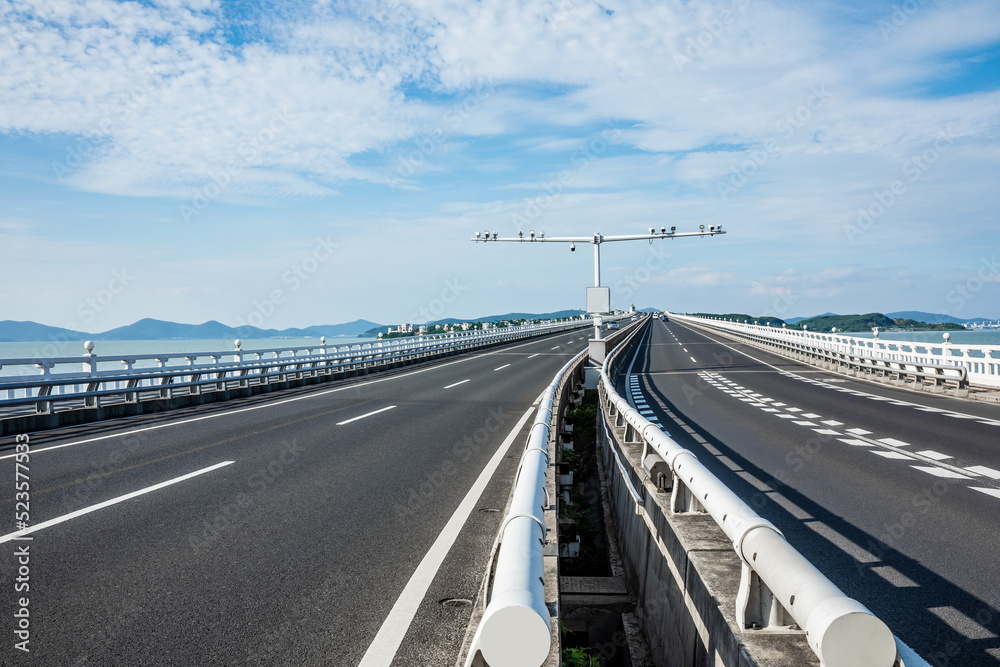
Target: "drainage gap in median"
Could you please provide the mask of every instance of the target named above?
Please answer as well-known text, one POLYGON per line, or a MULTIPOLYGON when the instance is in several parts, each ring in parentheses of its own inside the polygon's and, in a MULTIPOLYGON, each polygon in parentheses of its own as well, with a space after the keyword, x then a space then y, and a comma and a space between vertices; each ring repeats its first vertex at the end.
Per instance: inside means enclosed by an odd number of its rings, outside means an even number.
POLYGON ((612 576, 604 519, 596 446, 596 417, 599 404, 597 392, 586 392, 578 405, 571 405, 565 414, 566 432, 561 437, 559 465, 560 514, 559 519, 561 624, 563 649, 562 664, 567 666, 608 667, 632 667, 622 615, 632 609, 623 578, 612 576))

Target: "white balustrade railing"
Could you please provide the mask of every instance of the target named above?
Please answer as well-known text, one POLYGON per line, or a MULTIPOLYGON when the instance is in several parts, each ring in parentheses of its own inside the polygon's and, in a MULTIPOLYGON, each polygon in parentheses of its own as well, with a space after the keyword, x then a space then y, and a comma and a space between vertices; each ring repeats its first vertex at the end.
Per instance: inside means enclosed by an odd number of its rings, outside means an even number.
MULTIPOLYGON (((544 510, 552 504, 546 492, 547 477, 553 452, 548 448, 559 386, 570 386, 568 377, 581 363, 588 350, 583 350, 563 366, 543 393, 521 457, 510 505, 501 525, 490 562, 492 577, 487 574, 483 599, 484 611, 467 654, 466 667, 476 664, 477 654, 491 667, 538 667, 545 662, 551 650, 552 627, 545 596, 543 551, 548 539, 544 510)), ((615 335, 627 335, 628 328, 615 335)))
POLYGON ((849 333, 822 333, 719 319, 670 314, 676 320, 732 333, 744 337, 767 340, 787 349, 801 352, 822 351, 834 357, 882 362, 882 367, 941 369, 941 373, 953 378, 963 376, 952 372, 948 369, 963 369, 967 383, 981 387, 1000 388, 1000 345, 976 345, 950 342, 950 333, 944 332, 941 343, 896 340, 879 335, 873 338, 862 337, 849 333))
POLYGON ((546 489, 546 478, 551 456, 549 449, 551 426, 557 391, 565 375, 578 364, 587 351, 583 351, 567 362, 544 391, 521 458, 509 510, 503 519, 494 549, 495 565, 492 581, 487 581, 484 613, 475 634, 466 662, 467 667, 473 664, 478 652, 490 667, 537 667, 544 663, 551 649, 551 623, 545 597, 543 551, 548 537, 544 512, 549 505, 546 489))
POLYGON ((0 376, 0 408, 34 405, 38 413, 50 413, 54 404, 74 401, 97 407, 101 400, 113 398, 134 402, 140 395, 167 398, 185 392, 191 394, 334 374, 364 371, 380 366, 405 363, 422 358, 458 352, 566 330, 590 326, 589 321, 575 321, 524 325, 428 336, 407 337, 338 346, 326 344, 325 338, 316 346, 254 350, 242 350, 238 340, 235 350, 157 354, 94 355, 92 343, 84 356, 37 359, 1 359, 0 366, 14 374, 0 376))
POLYGON ((684 449, 656 425, 645 418, 616 392, 616 381, 623 365, 624 355, 635 349, 641 341, 642 331, 636 331, 609 355, 601 371, 600 390, 603 416, 613 426, 625 428, 624 440, 643 443, 643 462, 653 453, 667 465, 672 476, 670 511, 674 514, 705 512, 712 517, 731 542, 742 563, 741 581, 736 602, 736 621, 741 629, 790 627, 794 622, 806 633, 806 641, 825 667, 891 667, 897 659, 897 643, 888 627, 859 602, 848 597, 793 547, 771 523, 760 516, 729 489, 688 450, 684 449))

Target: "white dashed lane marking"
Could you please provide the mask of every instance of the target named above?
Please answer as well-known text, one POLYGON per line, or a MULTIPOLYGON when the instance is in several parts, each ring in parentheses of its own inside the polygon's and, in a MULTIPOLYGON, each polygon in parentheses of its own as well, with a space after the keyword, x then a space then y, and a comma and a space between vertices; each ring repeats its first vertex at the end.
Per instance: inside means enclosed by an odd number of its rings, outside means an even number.
POLYGON ((965 469, 971 472, 988 477, 994 480, 1000 480, 1000 471, 983 466, 972 466, 965 469))
POLYGON ((933 466, 925 466, 911 465, 912 468, 919 470, 938 477, 952 479, 964 479, 968 480, 973 478, 950 470, 933 466))
MULTIPOLYGON (((845 433, 829 428, 815 428, 818 424, 808 420, 822 418, 819 414, 808 412, 764 396, 717 374, 702 371, 699 376, 709 384, 751 406, 800 426, 811 427, 813 431, 822 435, 839 436, 847 434, 857 436, 853 438, 837 437, 838 441, 854 447, 867 447, 871 453, 889 460, 912 461, 911 468, 945 479, 971 480, 976 477, 986 477, 995 481, 1000 479, 1000 471, 983 466, 957 467, 943 462, 954 457, 931 449, 911 453, 898 451, 903 448, 912 447, 912 443, 889 437, 869 440, 863 437, 872 435, 872 431, 857 427, 845 429, 845 433), (919 461, 932 465, 915 465, 919 461)), ((969 488, 1000 499, 1000 489, 970 486, 969 488)), ((831 419, 819 421, 823 425, 829 427, 845 426, 843 422, 831 419)), ((900 405, 914 405, 879 397, 874 399, 900 405)), ((938 412, 951 416, 950 412, 928 408, 926 412, 938 412)), ((863 396, 872 397, 861 392, 849 391, 863 396)))
POLYGON ((908 460, 913 460, 913 457, 909 456, 905 454, 893 451, 873 450, 872 449, 872 453, 889 459, 908 460))
POLYGON ((937 461, 953 458, 949 455, 943 454, 932 450, 925 450, 916 453, 920 455, 937 461))

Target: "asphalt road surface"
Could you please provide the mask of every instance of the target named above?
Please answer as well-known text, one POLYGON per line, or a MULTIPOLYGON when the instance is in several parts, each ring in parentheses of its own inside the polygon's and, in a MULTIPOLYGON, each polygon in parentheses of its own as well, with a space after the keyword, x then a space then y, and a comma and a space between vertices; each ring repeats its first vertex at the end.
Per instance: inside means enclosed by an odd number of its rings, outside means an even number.
POLYGON ((456 661, 472 607, 440 604, 446 599, 475 600, 508 495, 537 398, 565 362, 587 345, 590 329, 581 330, 367 377, 161 414, 29 434, 30 459, 17 469, 15 436, 0 440, 0 582, 4 611, 0 664, 85 665, 359 665, 368 653, 365 665, 448 665, 456 661), (17 539, 16 502, 27 498, 30 532, 17 539), (28 654, 17 648, 19 618, 27 608, 28 654), (16 497, 16 472, 28 479, 28 496, 16 497))
POLYGON ((859 600, 887 623, 894 633, 934 665, 1000 665, 1000 406, 900 390, 803 365, 675 321, 653 322, 634 361, 631 379, 622 378, 620 390, 632 393, 634 404, 684 446, 692 450, 717 476, 785 534, 787 539, 849 595, 859 600))

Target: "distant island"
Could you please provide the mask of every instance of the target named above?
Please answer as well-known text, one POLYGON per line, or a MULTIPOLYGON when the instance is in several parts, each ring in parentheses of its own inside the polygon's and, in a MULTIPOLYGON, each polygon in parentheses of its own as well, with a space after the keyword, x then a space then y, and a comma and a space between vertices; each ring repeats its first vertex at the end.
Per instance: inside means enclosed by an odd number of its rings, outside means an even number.
POLYGON ((214 320, 195 325, 146 318, 129 325, 97 333, 90 333, 49 326, 33 322, 0 321, 0 342, 63 341, 79 341, 168 340, 175 339, 194 340, 252 338, 294 338, 355 337, 377 325, 377 323, 361 319, 341 324, 312 326, 307 328, 265 329, 248 325, 236 327, 231 327, 214 320))
MULTIPOLYGON (((247 325, 232 327, 213 320, 198 325, 144 318, 132 324, 102 332, 86 332, 46 325, 35 322, 6 320, 0 321, 0 342, 75 341, 180 340, 199 340, 297 338, 377 337, 380 333, 385 336, 392 327, 364 319, 339 324, 310 326, 304 328, 268 329, 247 325)), ((484 321, 494 324, 501 322, 553 320, 579 316, 583 310, 564 310, 545 314, 513 313, 484 317, 469 321, 481 328, 484 321)), ((426 333, 438 333, 461 326, 462 320, 446 319, 419 325, 410 324, 410 332, 397 335, 413 335, 419 333, 420 326, 427 326, 426 333)))
POLYGON ((966 330, 965 326, 959 323, 946 321, 929 323, 908 318, 898 317, 893 318, 881 313, 874 313, 850 315, 837 315, 831 314, 812 317, 789 322, 776 317, 766 316, 756 317, 740 313, 715 314, 695 313, 698 317, 719 318, 760 324, 765 326, 780 327, 784 326, 789 329, 801 330, 806 329, 817 332, 831 332, 835 329, 839 332, 869 332, 876 327, 881 331, 921 331, 966 330))
POLYGON ((489 316, 467 320, 460 320, 453 318, 444 319, 421 324, 406 323, 395 327, 377 326, 358 335, 361 337, 377 337, 384 339, 422 335, 430 335, 469 330, 478 330, 495 327, 514 326, 545 321, 560 321, 579 317, 585 314, 582 310, 564 310, 555 312, 538 314, 524 313, 511 313, 489 316))

